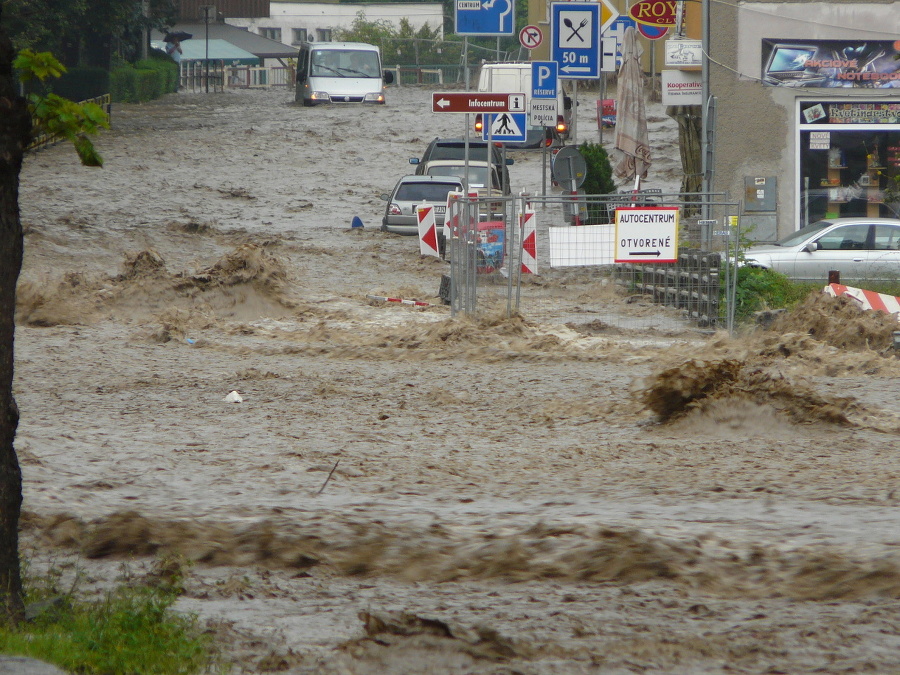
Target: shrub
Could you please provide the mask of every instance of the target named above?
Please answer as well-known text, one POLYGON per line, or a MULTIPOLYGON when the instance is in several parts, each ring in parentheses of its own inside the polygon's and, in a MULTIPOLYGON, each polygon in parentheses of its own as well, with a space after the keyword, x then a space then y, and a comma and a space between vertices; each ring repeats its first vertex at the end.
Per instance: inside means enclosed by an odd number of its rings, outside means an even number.
POLYGON ((746 266, 737 268, 737 286, 735 290, 735 320, 740 321, 750 319, 755 312, 766 309, 791 308, 805 298, 811 289, 821 289, 822 284, 806 284, 793 282, 785 275, 771 270, 746 266))
MULTIPOLYGON (((616 187, 613 178, 613 171, 608 154, 602 145, 589 142, 585 142, 579 148, 580 153, 584 157, 586 165, 586 175, 582 188, 587 195, 603 195, 615 193, 616 187)), ((587 223, 611 222, 612 218, 606 204, 593 202, 587 205, 588 214, 587 223)))
POLYGON ((129 65, 122 65, 113 69, 110 74, 110 93, 113 102, 134 102, 136 99, 136 72, 134 68, 129 65))

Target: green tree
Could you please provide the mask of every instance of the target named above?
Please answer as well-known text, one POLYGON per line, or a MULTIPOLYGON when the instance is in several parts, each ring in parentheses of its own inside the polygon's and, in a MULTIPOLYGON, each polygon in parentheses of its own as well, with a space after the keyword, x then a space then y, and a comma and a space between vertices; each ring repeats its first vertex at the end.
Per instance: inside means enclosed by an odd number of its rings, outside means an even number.
POLYGON ((4 29, 4 5, 0 5, 0 621, 19 622, 24 614, 18 543, 18 530, 22 499, 22 479, 14 444, 19 416, 13 393, 16 288, 23 257, 23 238, 18 201, 19 176, 25 151, 32 136, 32 118, 36 129, 48 129, 72 140, 83 162, 98 167, 103 163, 87 135, 108 124, 100 107, 82 106, 60 98, 35 95, 27 99, 19 95, 14 67, 26 78, 42 80, 60 75, 64 70, 63 66, 49 55, 28 51, 16 57, 14 48, 4 29))

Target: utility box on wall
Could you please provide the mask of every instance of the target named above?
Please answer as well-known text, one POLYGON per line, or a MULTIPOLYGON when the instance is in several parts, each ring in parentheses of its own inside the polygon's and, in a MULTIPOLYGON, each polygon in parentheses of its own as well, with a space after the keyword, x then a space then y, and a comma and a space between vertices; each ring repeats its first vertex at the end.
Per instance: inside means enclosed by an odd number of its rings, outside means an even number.
POLYGON ((745 187, 744 202, 744 210, 747 212, 775 212, 777 201, 777 177, 750 177, 748 176, 744 178, 745 187))

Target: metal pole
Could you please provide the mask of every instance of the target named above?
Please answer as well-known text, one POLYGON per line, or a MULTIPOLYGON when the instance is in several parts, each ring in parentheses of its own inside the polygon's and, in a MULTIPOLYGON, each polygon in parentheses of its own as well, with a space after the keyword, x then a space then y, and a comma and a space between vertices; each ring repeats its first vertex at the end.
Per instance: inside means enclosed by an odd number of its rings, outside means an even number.
POLYGON ((205 28, 205 93, 209 94, 209 6, 204 6, 205 28))
MULTIPOLYGON (((709 113, 708 108, 710 96, 709 66, 710 30, 709 0, 702 0, 702 127, 701 150, 703 179, 702 184, 704 193, 708 194, 711 192, 710 169, 708 158, 709 113)), ((705 199, 702 214, 704 219, 709 219, 709 204, 705 199)))

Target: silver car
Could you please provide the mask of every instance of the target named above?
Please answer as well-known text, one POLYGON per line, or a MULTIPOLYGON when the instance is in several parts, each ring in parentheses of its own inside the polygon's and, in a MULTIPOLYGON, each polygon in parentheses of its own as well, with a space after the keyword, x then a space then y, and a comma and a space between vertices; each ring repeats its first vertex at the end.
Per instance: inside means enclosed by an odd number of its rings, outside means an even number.
POLYGON ((829 271, 838 271, 842 282, 847 280, 864 281, 900 281, 900 219, 856 217, 824 220, 810 224, 774 244, 753 246, 744 251, 745 265, 776 270, 797 281, 827 282, 829 271))
POLYGON ((463 191, 463 183, 458 177, 448 176, 408 175, 400 178, 391 193, 380 195, 387 203, 381 227, 382 231, 405 235, 418 235, 418 227, 415 208, 423 203, 433 204, 435 208, 435 220, 439 233, 443 227, 448 193, 452 191, 463 191))

